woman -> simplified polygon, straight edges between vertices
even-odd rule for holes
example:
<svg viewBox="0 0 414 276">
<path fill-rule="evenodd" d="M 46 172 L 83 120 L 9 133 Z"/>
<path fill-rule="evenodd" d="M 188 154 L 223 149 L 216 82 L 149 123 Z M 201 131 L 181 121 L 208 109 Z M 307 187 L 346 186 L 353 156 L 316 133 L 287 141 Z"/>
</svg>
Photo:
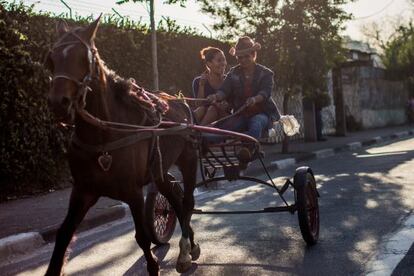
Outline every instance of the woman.
<svg viewBox="0 0 414 276">
<path fill-rule="evenodd" d="M 236 46 L 230 49 L 230 54 L 237 57 L 238 65 L 230 69 L 221 87 L 216 93 L 207 97 L 213 103 L 228 100 L 233 106 L 236 111 L 243 106 L 246 106 L 245 110 L 241 113 L 233 118 L 230 122 L 226 122 L 222 127 L 230 130 L 244 132 L 257 139 L 261 137 L 263 130 L 268 129 L 270 122 L 279 120 L 280 116 L 279 112 L 271 96 L 274 84 L 274 73 L 269 69 L 262 65 L 256 63 L 257 51 L 261 48 L 260 44 L 256 42 L 247 35 L 238 39 Z"/>
<path fill-rule="evenodd" d="M 220 49 L 213 47 L 206 47 L 200 51 L 201 58 L 204 62 L 206 69 L 202 74 L 193 80 L 193 94 L 195 98 L 205 98 L 213 94 L 217 93 L 217 91 L 221 86 L 225 77 L 224 73 L 227 65 L 226 59 L 224 53 Z M 229 114 L 229 106 L 226 101 L 222 101 L 215 103 L 201 106 L 194 111 L 197 122 L 201 125 L 207 125 Z"/>
</svg>

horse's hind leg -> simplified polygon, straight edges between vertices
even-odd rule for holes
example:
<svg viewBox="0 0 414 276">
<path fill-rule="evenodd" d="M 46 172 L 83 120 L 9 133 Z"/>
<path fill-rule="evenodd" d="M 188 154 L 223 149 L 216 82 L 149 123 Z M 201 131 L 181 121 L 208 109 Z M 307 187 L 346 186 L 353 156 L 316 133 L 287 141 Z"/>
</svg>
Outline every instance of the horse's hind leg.
<svg viewBox="0 0 414 276">
<path fill-rule="evenodd" d="M 174 192 L 173 184 L 166 180 L 165 182 L 157 181 L 157 186 L 160 193 L 167 198 L 168 202 L 170 203 L 174 210 L 176 214 L 180 224 L 181 230 L 184 224 L 183 211 L 183 205 L 181 196 L 178 193 Z M 194 233 L 191 225 L 188 225 L 188 229 L 190 242 L 191 246 L 191 251 L 190 253 L 192 260 L 197 260 L 200 254 L 200 250 L 199 245 L 194 243 Z M 166 175 L 163 179 L 167 179 Z"/>
<path fill-rule="evenodd" d="M 135 237 L 138 244 L 142 249 L 147 262 L 147 270 L 151 276 L 155 275 L 159 275 L 159 266 L 156 258 L 151 251 L 150 246 L 151 246 L 151 242 L 150 238 L 147 234 L 144 229 L 145 225 L 144 215 L 144 199 L 142 189 L 138 193 L 127 202 L 130 208 L 133 218 L 135 226 L 136 233 Z"/>
<path fill-rule="evenodd" d="M 90 207 L 94 205 L 99 197 L 97 196 L 83 193 L 77 189 L 73 188 L 70 199 L 69 207 L 68 212 L 62 224 L 57 232 L 55 245 L 51 260 L 49 266 L 47 270 L 46 275 L 60 275 L 62 271 L 62 267 L 64 263 L 66 250 L 71 240 L 76 229 L 86 214 Z"/>
</svg>

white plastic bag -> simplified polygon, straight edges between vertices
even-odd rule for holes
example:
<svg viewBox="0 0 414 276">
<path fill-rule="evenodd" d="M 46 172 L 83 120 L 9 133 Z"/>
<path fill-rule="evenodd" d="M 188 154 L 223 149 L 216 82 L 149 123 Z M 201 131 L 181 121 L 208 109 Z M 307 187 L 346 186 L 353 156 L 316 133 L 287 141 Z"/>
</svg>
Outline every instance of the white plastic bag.
<svg viewBox="0 0 414 276">
<path fill-rule="evenodd" d="M 285 115 L 281 116 L 278 122 L 282 125 L 282 128 L 284 132 L 287 136 L 292 136 L 298 133 L 299 133 L 300 126 L 298 122 L 294 116 L 292 115 Z"/>
</svg>

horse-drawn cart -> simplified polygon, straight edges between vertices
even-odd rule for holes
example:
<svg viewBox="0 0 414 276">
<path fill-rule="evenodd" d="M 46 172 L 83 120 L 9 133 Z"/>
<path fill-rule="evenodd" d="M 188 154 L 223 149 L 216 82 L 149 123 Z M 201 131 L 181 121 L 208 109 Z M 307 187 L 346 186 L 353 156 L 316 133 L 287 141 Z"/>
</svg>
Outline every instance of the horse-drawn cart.
<svg viewBox="0 0 414 276">
<path fill-rule="evenodd" d="M 199 209 L 194 209 L 192 214 L 241 214 L 287 212 L 293 214 L 297 211 L 300 228 L 303 238 L 308 245 L 312 245 L 317 242 L 319 234 L 319 216 L 318 195 L 315 179 L 310 167 L 298 167 L 292 179 L 287 179 L 283 185 L 277 186 L 265 165 L 262 155 L 259 151 L 259 144 L 257 140 L 249 136 L 234 132 L 213 128 L 193 126 L 194 130 L 199 133 L 199 165 L 201 173 L 201 181 L 197 182 L 197 187 L 221 180 L 233 181 L 240 180 L 262 184 L 276 191 L 280 198 L 282 204 L 278 206 L 270 206 L 260 210 L 226 211 L 203 211 Z M 174 232 L 177 219 L 173 209 L 165 197 L 160 194 L 153 184 L 148 191 L 146 201 L 147 225 L 154 244 L 163 244 L 168 242 Z M 245 166 L 241 160 L 239 153 L 242 148 L 249 148 L 253 153 L 254 162 L 260 162 L 266 180 L 255 177 L 244 175 L 240 173 Z M 169 174 L 169 180 L 174 187 L 175 192 L 182 193 L 181 184 L 173 175 Z M 293 187 L 294 202 L 288 202 L 283 195 Z M 217 142 L 212 143 L 206 142 L 212 138 Z"/>
<path fill-rule="evenodd" d="M 60 22 L 57 27 L 59 38 L 47 55 L 45 65 L 52 72 L 51 87 L 48 97 L 50 106 L 61 125 L 74 125 L 73 134 L 67 156 L 74 181 L 67 215 L 57 234 L 55 246 L 46 275 L 60 275 L 65 261 L 66 251 L 75 231 L 87 212 L 102 195 L 127 202 L 135 224 L 137 244 L 142 248 L 147 264 L 147 270 L 150 275 L 159 275 L 159 265 L 150 248 L 151 242 L 143 226 L 147 224 L 153 243 L 167 243 L 175 229 L 176 217 L 170 202 L 178 212 L 181 223 L 182 236 L 179 243 L 180 251 L 177 259 L 176 270 L 181 273 L 190 270 L 192 260 L 196 260 L 200 254 L 200 246 L 194 242 L 194 234 L 190 224 L 194 200 L 193 194 L 197 167 L 197 148 L 203 180 L 198 185 L 221 180 L 244 180 L 262 184 L 276 190 L 283 202 L 282 206 L 272 206 L 258 211 L 224 212 L 220 213 L 298 212 L 299 222 L 304 239 L 309 244 L 313 244 L 318 240 L 319 226 L 318 195 L 312 170 L 306 167 L 298 168 L 292 180 L 288 180 L 280 187 L 275 184 L 264 164 L 259 152 L 259 142 L 250 136 L 215 128 L 193 125 L 192 112 L 182 100 L 164 93 L 154 94 L 137 85 L 134 80 L 123 79 L 107 68 L 100 58 L 94 41 L 99 22 L 99 18 L 88 26 L 71 29 L 64 22 Z M 240 171 L 253 159 L 260 162 L 268 180 L 240 175 Z M 166 173 L 173 164 L 178 166 L 184 178 L 184 193 L 182 201 L 178 196 L 182 193 L 180 183 Z M 144 205 L 142 189 L 151 179 L 169 199 L 168 201 L 155 190 L 151 188 Z M 295 194 L 294 203 L 288 203 L 283 195 L 292 186 Z M 219 213 L 193 210 L 193 213 Z M 249 155 L 241 155 L 242 149 Z"/>
</svg>

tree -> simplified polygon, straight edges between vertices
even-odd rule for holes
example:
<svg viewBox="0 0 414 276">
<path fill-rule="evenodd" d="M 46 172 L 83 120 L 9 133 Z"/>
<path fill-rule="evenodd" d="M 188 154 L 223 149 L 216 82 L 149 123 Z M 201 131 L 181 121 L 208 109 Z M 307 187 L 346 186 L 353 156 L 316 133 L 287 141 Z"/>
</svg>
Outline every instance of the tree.
<svg viewBox="0 0 414 276">
<path fill-rule="evenodd" d="M 268 1 L 254 0 L 225 0 L 215 1 L 201 0 L 202 10 L 219 20 L 213 27 L 224 39 L 233 39 L 237 36 L 247 34 L 255 37 L 262 45 L 261 62 L 275 71 L 277 87 L 283 92 L 283 110 L 285 114 L 289 113 L 289 99 L 295 94 L 301 91 L 304 96 L 311 98 L 318 91 L 326 91 L 326 75 L 329 69 L 343 58 L 339 33 L 344 22 L 351 17 L 340 6 L 353 0 L 272 0 Z M 285 136 L 282 152 L 288 152 L 288 140 Z"/>
<path fill-rule="evenodd" d="M 372 22 L 369 27 L 363 29 L 365 37 L 367 38 L 370 43 L 378 47 L 381 53 L 382 60 L 387 69 L 388 76 L 393 79 L 403 80 L 407 81 L 408 88 L 414 96 L 414 28 L 413 19 L 402 18 L 401 16 L 397 16 L 378 22 Z M 409 3 L 414 7 L 414 0 L 410 0 Z M 384 26 L 388 26 L 389 29 L 384 30 Z"/>
<path fill-rule="evenodd" d="M 151 40 L 153 73 L 153 89 L 157 91 L 158 89 L 159 91 L 159 76 L 158 72 L 157 49 L 157 40 L 155 22 L 155 9 L 154 0 L 130 0 L 135 3 L 139 2 L 149 4 L 150 25 L 151 31 Z M 162 3 L 167 4 L 174 4 L 179 3 L 183 8 L 186 1 L 187 0 L 166 0 Z M 120 5 L 126 3 L 131 1 L 129 0 L 120 0 L 116 2 L 116 3 Z"/>
<path fill-rule="evenodd" d="M 412 22 L 411 22 L 406 25 L 402 25 L 397 29 L 395 37 L 387 42 L 384 47 L 383 61 L 390 74 L 391 78 L 406 80 L 409 87 L 411 93 L 414 93 L 414 26 Z"/>
</svg>

